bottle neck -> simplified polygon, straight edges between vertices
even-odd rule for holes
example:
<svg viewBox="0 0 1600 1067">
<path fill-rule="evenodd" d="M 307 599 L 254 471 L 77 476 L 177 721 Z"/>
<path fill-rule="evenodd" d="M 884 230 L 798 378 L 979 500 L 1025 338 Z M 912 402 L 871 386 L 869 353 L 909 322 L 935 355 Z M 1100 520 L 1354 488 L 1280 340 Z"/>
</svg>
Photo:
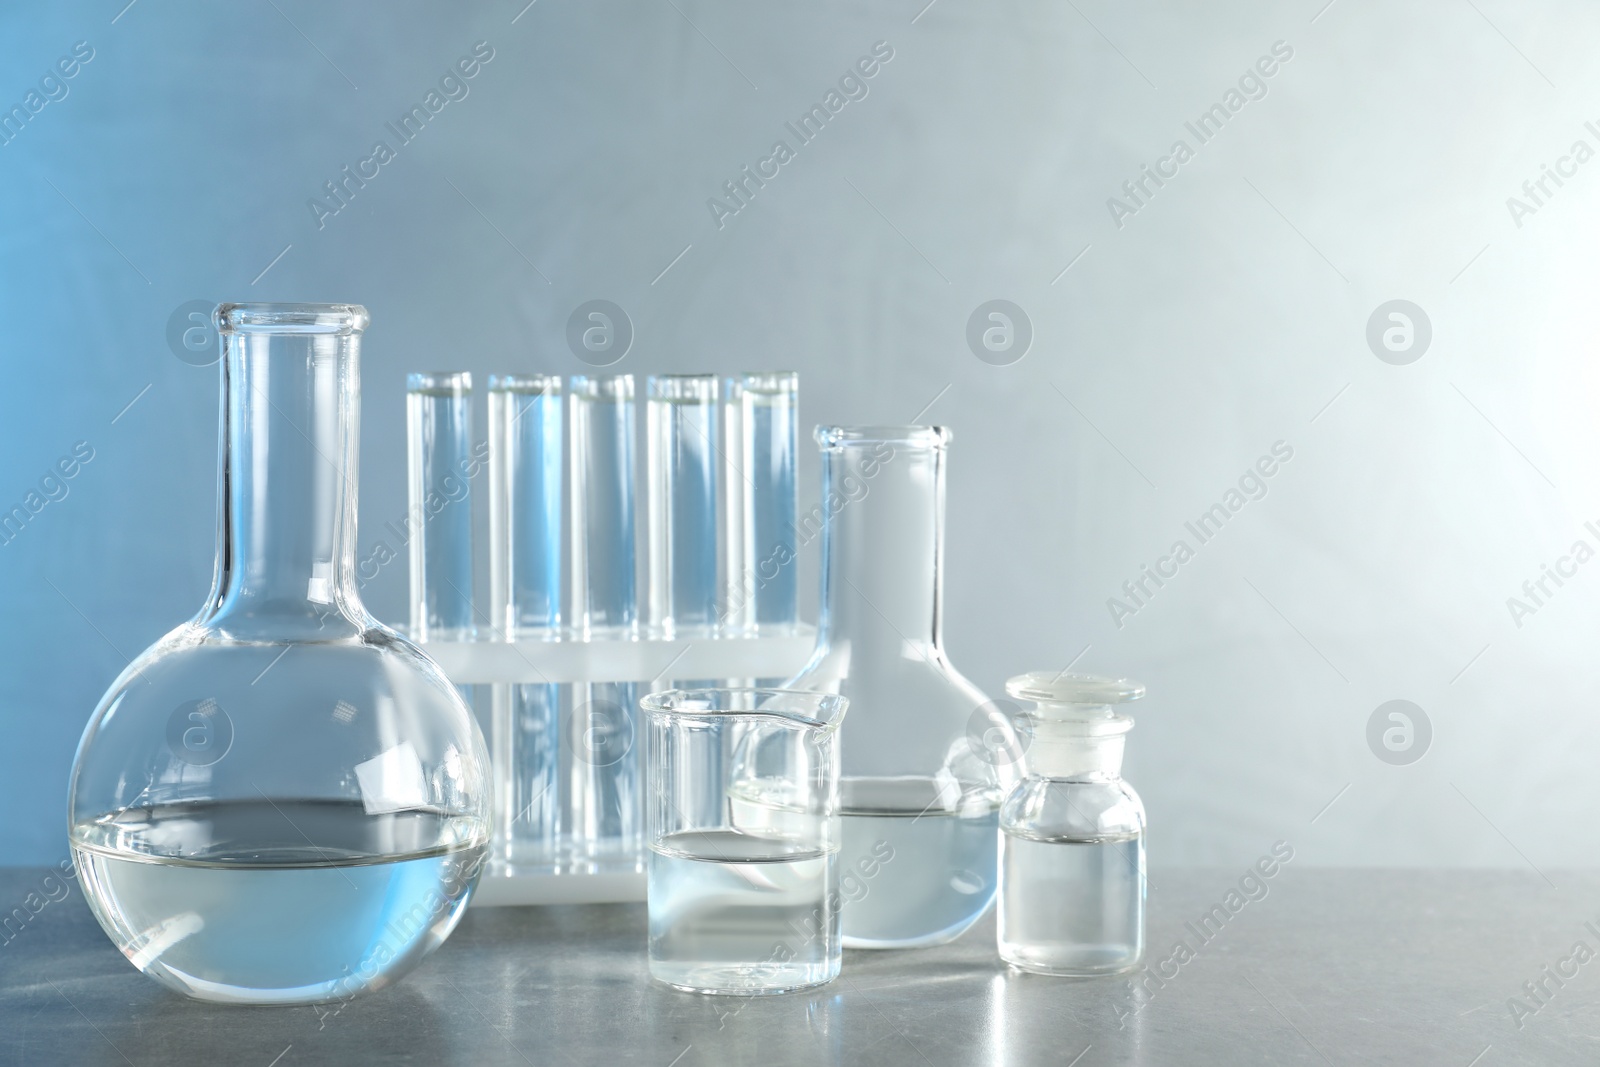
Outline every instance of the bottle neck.
<svg viewBox="0 0 1600 1067">
<path fill-rule="evenodd" d="M 1112 778 L 1119 777 L 1125 746 L 1126 735 L 1133 725 L 1132 718 L 1113 714 L 1091 719 L 1068 719 L 1054 718 L 1036 711 L 1029 715 L 1027 730 L 1029 737 L 1026 754 L 1028 772 L 1031 777 L 1062 779 L 1096 775 Z"/>
<path fill-rule="evenodd" d="M 220 481 L 219 552 L 211 607 L 203 621 L 237 639 L 334 639 L 366 628 L 354 580 L 355 500 L 359 336 L 350 334 L 255 331 L 224 334 Z"/>
<path fill-rule="evenodd" d="M 943 444 L 929 445 L 880 440 L 839 443 L 824 451 L 821 515 L 823 522 L 823 604 L 818 635 L 823 642 L 848 643 L 865 657 L 875 657 L 875 646 L 895 658 L 923 658 L 939 650 L 943 636 L 941 616 L 945 461 Z M 802 537 L 808 516 L 801 516 Z"/>
</svg>

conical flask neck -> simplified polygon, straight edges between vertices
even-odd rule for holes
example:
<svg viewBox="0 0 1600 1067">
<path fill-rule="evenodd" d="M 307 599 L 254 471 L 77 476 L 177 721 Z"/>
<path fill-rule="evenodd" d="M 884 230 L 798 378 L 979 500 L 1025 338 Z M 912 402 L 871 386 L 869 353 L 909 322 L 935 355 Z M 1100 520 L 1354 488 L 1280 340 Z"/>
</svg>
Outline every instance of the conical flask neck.
<svg viewBox="0 0 1600 1067">
<path fill-rule="evenodd" d="M 239 639 L 306 639 L 339 637 L 359 627 L 363 614 L 353 578 L 359 330 L 279 330 L 258 327 L 230 330 L 223 324 L 219 553 L 212 606 L 205 621 Z"/>
<path fill-rule="evenodd" d="M 940 609 L 942 586 L 944 499 L 944 442 L 941 434 L 936 443 L 888 439 L 851 441 L 824 447 L 823 513 L 824 605 L 820 627 L 823 640 L 870 647 L 899 642 L 898 656 L 922 657 L 937 649 L 942 639 Z"/>
</svg>

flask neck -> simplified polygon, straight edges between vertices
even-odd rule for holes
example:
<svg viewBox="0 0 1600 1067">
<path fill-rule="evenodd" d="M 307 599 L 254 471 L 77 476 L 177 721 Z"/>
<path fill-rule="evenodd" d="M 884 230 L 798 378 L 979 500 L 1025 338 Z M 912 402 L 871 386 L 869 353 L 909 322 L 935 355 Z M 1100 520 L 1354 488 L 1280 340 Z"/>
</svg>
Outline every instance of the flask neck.
<svg viewBox="0 0 1600 1067">
<path fill-rule="evenodd" d="M 941 604 L 944 539 L 945 440 L 942 431 L 932 430 L 914 439 L 824 441 L 823 493 L 820 508 L 823 519 L 823 607 L 819 624 L 821 642 L 847 643 L 870 661 L 879 646 L 888 658 L 925 658 L 939 650 L 942 640 Z"/>
<path fill-rule="evenodd" d="M 356 446 L 358 427 L 358 331 L 324 332 L 251 330 L 230 331 L 223 329 L 219 550 L 211 607 L 204 621 L 238 639 L 334 639 L 366 628 L 354 578 Z"/>
</svg>

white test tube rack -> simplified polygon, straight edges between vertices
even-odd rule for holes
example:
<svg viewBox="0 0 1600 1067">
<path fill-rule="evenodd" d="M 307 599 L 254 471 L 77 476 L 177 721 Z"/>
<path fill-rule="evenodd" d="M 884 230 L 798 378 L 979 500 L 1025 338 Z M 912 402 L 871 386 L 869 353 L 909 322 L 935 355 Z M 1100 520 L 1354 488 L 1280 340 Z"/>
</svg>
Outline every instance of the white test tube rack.
<svg viewBox="0 0 1600 1067">
<path fill-rule="evenodd" d="M 804 623 L 782 636 L 732 636 L 686 639 L 640 638 L 636 640 L 525 640 L 425 641 L 421 645 L 456 685 L 477 685 L 532 683 L 635 682 L 661 687 L 669 670 L 672 677 L 731 678 L 790 677 L 803 668 L 815 645 L 815 628 Z M 644 873 L 512 872 L 496 856 L 485 871 L 471 904 L 485 906 L 644 901 Z"/>
<path fill-rule="evenodd" d="M 528 684 L 638 683 L 642 692 L 668 687 L 671 679 L 763 679 L 792 677 L 806 664 L 815 646 L 815 627 L 799 623 L 778 633 L 757 634 L 747 630 L 748 620 L 740 618 L 715 636 L 666 636 L 644 624 L 635 638 L 590 637 L 570 628 L 555 629 L 554 636 L 504 638 L 480 611 L 476 637 L 463 637 L 458 630 L 419 642 L 457 686 L 498 686 Z M 499 833 L 491 836 L 495 850 L 471 903 L 482 906 L 635 901 L 645 900 L 646 878 L 642 870 L 586 871 L 580 863 L 567 870 L 510 866 L 499 852 L 503 842 Z M 413 599 L 422 576 L 413 546 Z M 741 555 L 725 562 L 735 571 L 744 571 Z M 471 535 L 474 542 L 486 541 L 485 532 L 475 527 Z M 498 775 L 506 765 L 497 758 L 490 760 Z M 495 781 L 495 796 L 500 796 L 507 783 Z M 408 434 L 416 448 L 417 427 L 409 427 Z M 724 471 L 729 485 L 738 486 L 738 478 Z M 728 531 L 728 544 L 739 541 Z"/>
</svg>

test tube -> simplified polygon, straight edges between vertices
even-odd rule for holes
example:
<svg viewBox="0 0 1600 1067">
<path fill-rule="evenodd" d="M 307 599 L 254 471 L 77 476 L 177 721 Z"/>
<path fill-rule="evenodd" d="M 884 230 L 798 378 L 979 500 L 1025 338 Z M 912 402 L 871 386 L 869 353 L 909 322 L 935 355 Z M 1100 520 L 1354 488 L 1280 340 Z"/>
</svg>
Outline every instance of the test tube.
<svg viewBox="0 0 1600 1067">
<path fill-rule="evenodd" d="M 743 588 L 729 593 L 736 598 L 742 593 L 742 618 L 748 631 L 761 635 L 792 633 L 798 624 L 797 552 L 798 374 L 791 372 L 744 373 L 737 381 L 741 412 L 737 450 L 743 475 L 742 498 L 738 503 L 743 537 Z"/>
<path fill-rule="evenodd" d="M 571 377 L 569 383 L 571 463 L 570 558 L 574 629 L 582 639 L 629 640 L 637 638 L 639 618 L 635 546 L 634 476 L 636 449 L 634 382 L 632 375 Z M 642 862 L 643 837 L 637 714 L 638 684 L 631 682 L 593 682 L 574 685 L 572 712 L 563 735 L 568 783 L 564 815 L 574 864 L 588 870 L 637 869 Z"/>
<path fill-rule="evenodd" d="M 649 585 L 650 621 L 667 638 L 706 638 L 718 636 L 723 589 L 719 560 L 727 543 L 724 514 L 719 508 L 719 491 L 725 480 L 726 451 L 719 436 L 722 420 L 721 381 L 713 374 L 651 376 L 647 383 L 646 427 Z M 713 826 L 720 816 L 721 800 L 702 793 L 679 798 L 692 808 L 681 813 L 690 820 Z M 697 769 L 714 778 L 723 774 L 721 749 L 715 742 L 699 754 L 705 762 Z M 690 679 L 666 682 L 663 688 L 702 689 L 737 684 L 737 680 Z M 667 757 L 682 775 L 695 778 L 695 770 L 680 762 L 691 757 L 686 747 Z M 707 733 L 719 735 L 724 731 L 719 720 L 703 724 Z"/>
<path fill-rule="evenodd" d="M 410 373 L 407 383 L 407 407 L 409 495 L 410 620 L 412 636 L 419 640 L 465 640 L 474 637 L 471 480 L 480 462 L 471 443 L 471 375 L 467 372 Z"/>
<path fill-rule="evenodd" d="M 721 463 L 718 436 L 719 381 L 715 375 L 659 375 L 647 380 L 647 493 L 650 621 L 666 636 L 712 636 L 717 629 L 719 600 L 717 496 Z"/>
<path fill-rule="evenodd" d="M 750 632 L 751 604 L 747 588 L 751 562 L 746 555 L 745 516 L 745 494 L 747 486 L 743 456 L 744 424 L 743 376 L 728 376 L 722 381 L 721 493 L 719 503 L 721 522 L 719 549 L 721 555 L 719 618 L 721 633 L 731 636 L 745 636 Z M 754 685 L 754 680 L 739 680 L 739 685 Z"/>
<path fill-rule="evenodd" d="M 557 638 L 561 627 L 561 531 L 564 447 L 561 379 L 553 375 L 503 375 L 488 378 L 490 558 L 491 615 L 501 638 Z M 493 686 L 491 735 L 496 793 L 496 826 L 500 854 L 513 869 L 550 868 L 557 862 L 560 826 L 560 685 L 539 682 Z"/>
</svg>

